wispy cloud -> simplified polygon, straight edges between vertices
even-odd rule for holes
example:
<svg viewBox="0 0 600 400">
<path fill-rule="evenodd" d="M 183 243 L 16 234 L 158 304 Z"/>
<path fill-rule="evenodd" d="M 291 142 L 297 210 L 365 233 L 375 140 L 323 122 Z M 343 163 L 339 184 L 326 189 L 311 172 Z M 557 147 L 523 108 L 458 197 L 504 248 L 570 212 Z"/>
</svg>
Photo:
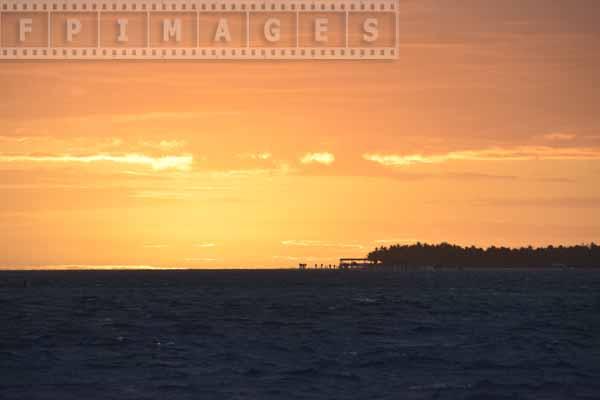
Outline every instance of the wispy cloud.
<svg viewBox="0 0 600 400">
<path fill-rule="evenodd" d="M 211 176 L 215 178 L 244 178 L 262 176 L 279 176 L 286 175 L 292 171 L 289 165 L 285 163 L 278 163 L 277 166 L 270 168 L 253 168 L 241 169 L 221 170 L 212 172 Z"/>
<path fill-rule="evenodd" d="M 83 136 L 73 137 L 63 137 L 45 136 L 0 136 L 0 144 L 5 153 L 10 153 L 21 154 L 26 151 L 29 155 L 38 152 L 69 154 L 86 152 L 90 153 L 103 153 L 112 151 L 124 145 L 124 141 L 118 137 L 102 137 L 102 138 Z"/>
<path fill-rule="evenodd" d="M 364 245 L 360 244 L 352 243 L 336 243 L 320 241 L 312 240 L 285 240 L 280 243 L 285 246 L 310 247 L 318 247 L 341 248 L 347 248 L 364 249 Z"/>
<path fill-rule="evenodd" d="M 516 161 L 539 160 L 600 160 L 600 149 L 592 148 L 583 148 L 575 147 L 563 148 L 543 146 L 518 146 L 520 147 L 504 148 L 497 147 L 474 150 L 456 151 L 433 155 L 411 154 L 407 155 L 389 154 L 367 153 L 363 155 L 363 159 L 386 166 L 408 166 L 418 164 L 433 164 L 442 163 L 450 161 Z"/>
<path fill-rule="evenodd" d="M 206 242 L 204 243 L 198 243 L 193 245 L 193 247 L 200 248 L 211 248 L 216 246 L 216 244 L 211 242 Z"/>
<path fill-rule="evenodd" d="M 172 267 L 167 267 L 147 265 L 97 265 L 75 264 L 58 264 L 54 265 L 36 265 L 14 266 L 0 266 L 0 270 L 17 270 L 21 271 L 26 270 L 169 270 L 184 269 L 186 268 Z"/>
<path fill-rule="evenodd" d="M 136 191 L 129 196 L 132 198 L 142 199 L 161 200 L 184 200 L 192 198 L 193 194 L 194 193 L 182 191 L 160 191 L 145 190 L 141 191 Z"/>
<path fill-rule="evenodd" d="M 279 255 L 275 255 L 271 258 L 278 260 L 292 261 L 295 262 L 302 261 L 306 261 L 310 262 L 311 261 L 315 262 L 320 261 L 327 261 L 331 262 L 333 258 L 329 257 L 325 257 L 303 256 L 289 256 Z"/>
<path fill-rule="evenodd" d="M 574 140 L 577 136 L 577 135 L 569 133 L 559 132 L 554 132 L 556 133 L 552 133 L 546 134 L 542 136 L 545 140 L 552 141 L 569 141 Z"/>
<path fill-rule="evenodd" d="M 483 199 L 473 200 L 469 203 L 474 206 L 480 206 L 513 207 L 524 208 L 522 207 L 543 208 L 555 208 L 578 209 L 596 209 L 600 208 L 600 197 L 542 197 L 540 198 L 512 198 L 490 199 Z"/>
<path fill-rule="evenodd" d="M 183 112 L 151 112 L 132 114 L 114 114 L 110 116 L 112 122 L 124 122 L 122 123 L 131 122 L 157 120 L 172 120 L 191 119 L 200 118 L 209 115 L 231 115 L 235 113 L 229 111 L 201 112 L 196 111 L 190 112 L 185 111 Z M 90 118 L 98 118 L 96 115 Z"/>
<path fill-rule="evenodd" d="M 308 153 L 303 156 L 300 160 L 301 163 L 306 164 L 318 163 L 321 164 L 328 165 L 332 164 L 335 160 L 335 156 L 331 153 L 327 152 L 319 152 L 315 153 Z"/>
<path fill-rule="evenodd" d="M 50 118 L 39 118 L 30 120 L 33 122 L 57 122 L 76 124 L 96 122 L 104 123 L 109 120 L 111 124 L 118 123 L 128 123 L 135 122 L 158 121 L 181 120 L 190 120 L 218 116 L 228 116 L 240 114 L 238 112 L 230 111 L 205 111 L 201 112 L 197 111 L 165 112 L 151 112 L 131 113 L 95 114 L 79 116 L 66 116 Z"/>
<path fill-rule="evenodd" d="M 140 144 L 148 147 L 160 149 L 165 150 L 173 150 L 184 147 L 186 144 L 186 142 L 182 140 L 161 140 L 157 142 L 145 141 Z"/>
<path fill-rule="evenodd" d="M 418 240 L 413 238 L 399 238 L 395 239 L 391 238 L 393 239 L 383 239 L 375 240 L 374 243 L 383 245 L 388 244 L 409 244 L 418 242 Z"/>
<path fill-rule="evenodd" d="M 141 154 L 127 154 L 123 155 L 99 154 L 82 156 L 70 155 L 0 155 L 0 162 L 5 163 L 81 163 L 86 164 L 104 162 L 133 165 L 147 166 L 158 171 L 173 169 L 182 171 L 190 169 L 193 162 L 193 155 L 166 156 L 155 157 Z"/>
<path fill-rule="evenodd" d="M 249 159 L 261 161 L 265 161 L 271 159 L 273 155 L 269 152 L 259 152 L 257 153 L 250 153 L 240 154 L 239 157 Z"/>
</svg>

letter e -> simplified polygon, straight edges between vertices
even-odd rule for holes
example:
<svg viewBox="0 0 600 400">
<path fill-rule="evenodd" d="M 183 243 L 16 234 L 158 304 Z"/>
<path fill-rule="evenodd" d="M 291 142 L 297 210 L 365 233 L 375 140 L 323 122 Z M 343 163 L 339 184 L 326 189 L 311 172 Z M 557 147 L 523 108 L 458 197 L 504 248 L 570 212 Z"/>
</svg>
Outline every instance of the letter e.
<svg viewBox="0 0 600 400">
<path fill-rule="evenodd" d="M 326 18 L 316 18 L 315 21 L 315 31 L 314 33 L 316 42 L 327 42 L 328 38 L 327 36 L 328 26 L 328 19 Z"/>
</svg>

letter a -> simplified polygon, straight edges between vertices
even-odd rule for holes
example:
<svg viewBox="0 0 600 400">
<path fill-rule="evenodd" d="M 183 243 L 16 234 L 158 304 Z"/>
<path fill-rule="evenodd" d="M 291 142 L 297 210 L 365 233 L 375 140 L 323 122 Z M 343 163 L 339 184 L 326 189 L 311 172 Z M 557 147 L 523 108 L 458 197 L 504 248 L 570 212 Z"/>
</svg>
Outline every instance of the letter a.
<svg viewBox="0 0 600 400">
<path fill-rule="evenodd" d="M 231 41 L 231 37 L 228 25 L 227 19 L 223 18 L 222 17 L 219 21 L 214 38 L 214 42 L 225 41 L 225 42 L 229 42 Z"/>
</svg>

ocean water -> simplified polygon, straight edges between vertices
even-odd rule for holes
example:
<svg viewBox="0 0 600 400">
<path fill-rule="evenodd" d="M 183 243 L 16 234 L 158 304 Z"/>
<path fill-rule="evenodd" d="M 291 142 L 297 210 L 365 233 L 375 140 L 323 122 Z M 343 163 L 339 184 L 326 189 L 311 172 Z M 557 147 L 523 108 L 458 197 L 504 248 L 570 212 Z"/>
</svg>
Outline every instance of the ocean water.
<svg viewBox="0 0 600 400">
<path fill-rule="evenodd" d="M 385 273 L 322 271 L 165 271 L 0 272 L 0 399 L 511 399 L 600 399 L 600 271 L 465 270 Z"/>
</svg>

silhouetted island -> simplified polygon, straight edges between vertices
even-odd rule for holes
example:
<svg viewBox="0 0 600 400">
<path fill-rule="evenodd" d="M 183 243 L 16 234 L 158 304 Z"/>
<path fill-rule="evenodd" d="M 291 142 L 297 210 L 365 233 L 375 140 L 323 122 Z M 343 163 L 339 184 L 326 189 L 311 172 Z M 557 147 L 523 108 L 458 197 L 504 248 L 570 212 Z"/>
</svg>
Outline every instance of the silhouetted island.
<svg viewBox="0 0 600 400">
<path fill-rule="evenodd" d="M 446 243 L 434 245 L 419 243 L 411 245 L 395 245 L 377 248 L 368 255 L 368 259 L 372 262 L 382 266 L 423 267 L 516 267 L 532 268 L 553 267 L 600 267 L 600 246 L 593 243 L 589 245 L 565 246 L 536 248 L 530 247 L 515 248 L 499 247 L 492 246 L 486 249 L 475 247 L 463 247 Z"/>
</svg>

